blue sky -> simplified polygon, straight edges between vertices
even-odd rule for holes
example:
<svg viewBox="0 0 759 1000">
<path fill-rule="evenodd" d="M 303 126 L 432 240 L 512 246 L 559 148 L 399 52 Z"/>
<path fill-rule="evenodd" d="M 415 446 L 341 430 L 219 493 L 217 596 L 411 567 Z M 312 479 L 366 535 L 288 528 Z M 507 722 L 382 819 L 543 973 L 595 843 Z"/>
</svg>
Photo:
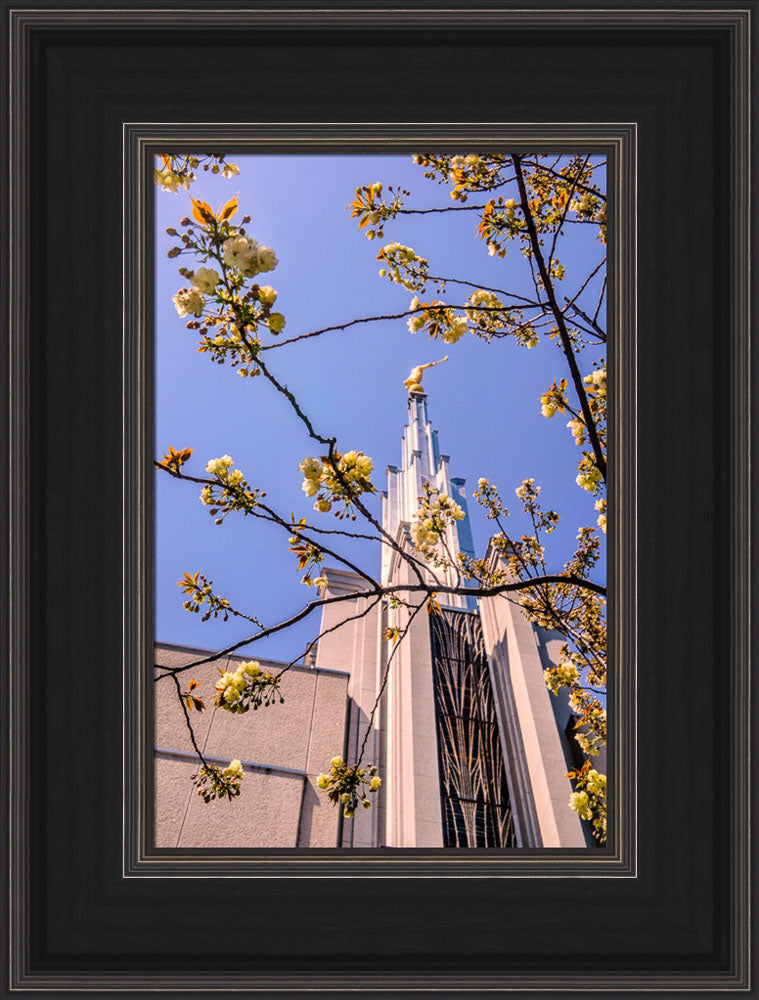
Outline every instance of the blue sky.
<svg viewBox="0 0 759 1000">
<path fill-rule="evenodd" d="M 345 523 L 315 512 L 300 488 L 299 460 L 319 451 L 284 399 L 262 378 L 247 379 L 197 353 L 197 337 L 177 315 L 170 297 L 186 283 L 177 268 L 192 265 L 190 258 L 167 259 L 166 252 L 177 241 L 164 232 L 190 212 L 190 193 L 215 207 L 239 191 L 240 212 L 252 217 L 247 233 L 277 251 L 279 266 L 261 278 L 279 291 L 276 307 L 288 320 L 280 340 L 349 319 L 405 311 L 413 293 L 378 276 L 380 246 L 394 240 L 411 246 L 430 261 L 430 272 L 533 295 L 527 264 L 514 245 L 503 260 L 490 257 L 476 234 L 476 212 L 403 217 L 387 224 L 383 241 L 367 241 L 346 209 L 358 185 L 377 181 L 410 189 L 409 207 L 451 206 L 448 190 L 426 179 L 409 156 L 227 156 L 241 169 L 231 180 L 201 172 L 192 188 L 176 195 L 156 189 L 156 456 L 171 446 L 196 449 L 184 471 L 203 477 L 207 459 L 229 453 L 252 485 L 266 489 L 268 502 L 283 514 L 307 515 L 327 528 Z M 542 501 L 561 515 L 560 527 L 547 539 L 550 568 L 558 571 L 572 552 L 578 527 L 596 521 L 592 498 L 575 484 L 578 450 L 560 413 L 550 421 L 540 414 L 540 395 L 567 370 L 564 356 L 552 341 L 527 350 L 508 338 L 488 344 L 469 334 L 453 346 L 408 332 L 405 319 L 366 324 L 268 352 L 267 366 L 293 391 L 320 434 L 337 436 L 339 450 L 360 449 L 375 459 L 374 485 L 384 490 L 386 465 L 399 463 L 407 395 L 402 382 L 413 366 L 449 355 L 450 361 L 425 374 L 429 412 L 454 476 L 466 478 L 468 498 L 482 475 L 498 485 L 511 513 L 507 526 L 514 536 L 528 530 L 513 490 L 527 476 L 543 486 Z M 160 641 L 218 649 L 251 634 L 244 623 L 200 622 L 200 616 L 186 613 L 177 583 L 183 572 L 201 570 L 233 605 L 271 625 L 296 612 L 315 592 L 302 585 L 284 531 L 250 518 L 229 518 L 218 527 L 198 499 L 200 486 L 156 476 L 156 639 Z M 557 247 L 567 272 L 561 293 L 571 296 L 604 254 L 593 227 L 571 226 Z M 318 631 L 318 612 L 300 626 L 249 647 L 258 657 L 291 660 Z M 379 543 L 356 542 L 342 551 L 369 571 L 379 572 Z M 477 555 L 483 555 L 492 526 L 470 498 L 469 507 Z M 583 375 L 602 357 L 601 347 L 582 354 Z M 452 304 L 463 304 L 465 294 L 450 284 L 444 298 Z M 595 303 L 601 277 L 590 287 L 587 301 Z M 593 578 L 603 583 L 603 566 Z M 369 503 L 379 513 L 379 497 Z"/>
</svg>

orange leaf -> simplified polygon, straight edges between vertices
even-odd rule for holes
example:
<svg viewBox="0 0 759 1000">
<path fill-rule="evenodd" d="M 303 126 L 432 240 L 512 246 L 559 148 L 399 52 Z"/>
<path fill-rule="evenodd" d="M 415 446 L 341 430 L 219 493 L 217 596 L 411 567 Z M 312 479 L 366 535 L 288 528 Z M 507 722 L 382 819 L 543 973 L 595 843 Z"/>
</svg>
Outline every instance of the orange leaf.
<svg viewBox="0 0 759 1000">
<path fill-rule="evenodd" d="M 428 597 L 426 610 L 428 615 L 435 615 L 440 614 L 442 610 L 440 605 L 435 599 L 434 593 Z"/>
<path fill-rule="evenodd" d="M 215 218 L 212 209 L 208 204 L 201 200 L 197 200 L 190 196 L 190 199 L 193 205 L 193 215 L 196 220 L 202 223 L 208 223 L 213 222 Z"/>
<path fill-rule="evenodd" d="M 236 213 L 238 205 L 238 197 L 235 195 L 225 203 L 219 211 L 219 217 L 221 221 L 225 221 L 230 218 Z"/>
</svg>

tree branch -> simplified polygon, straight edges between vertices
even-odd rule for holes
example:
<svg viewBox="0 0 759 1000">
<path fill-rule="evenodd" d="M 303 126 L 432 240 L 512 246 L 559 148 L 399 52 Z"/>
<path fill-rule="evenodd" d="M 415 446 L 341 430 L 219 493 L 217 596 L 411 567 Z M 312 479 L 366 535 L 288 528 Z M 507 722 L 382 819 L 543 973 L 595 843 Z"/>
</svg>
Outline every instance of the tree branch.
<svg viewBox="0 0 759 1000">
<path fill-rule="evenodd" d="M 521 157 L 517 154 L 513 154 L 512 159 L 514 163 L 522 208 L 534 256 L 548 300 L 555 318 L 561 341 L 572 379 L 580 404 L 596 464 L 604 479 L 606 478 L 606 461 L 584 387 L 563 313 L 558 304 L 542 252 L 541 246 L 529 204 L 529 200 L 521 168 Z"/>
<path fill-rule="evenodd" d="M 157 680 L 212 662 L 237 650 L 285 629 L 304 619 L 319 607 L 361 598 L 382 597 L 396 593 L 448 594 L 458 596 L 481 598 L 497 596 L 501 594 L 528 589 L 549 583 L 564 584 L 583 588 L 603 596 L 607 595 L 605 587 L 573 575 L 551 574 L 524 580 L 478 588 L 432 584 L 405 584 L 365 591 L 359 591 L 311 601 L 292 617 L 253 636 L 247 637 L 218 652 L 176 668 L 163 668 L 166 672 L 159 676 Z"/>
</svg>

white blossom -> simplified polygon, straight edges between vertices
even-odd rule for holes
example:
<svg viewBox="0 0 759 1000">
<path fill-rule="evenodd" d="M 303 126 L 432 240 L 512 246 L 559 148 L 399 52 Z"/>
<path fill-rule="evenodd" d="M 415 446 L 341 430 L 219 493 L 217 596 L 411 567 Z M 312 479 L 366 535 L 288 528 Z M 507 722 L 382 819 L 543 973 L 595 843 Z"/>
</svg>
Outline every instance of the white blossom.
<svg viewBox="0 0 759 1000">
<path fill-rule="evenodd" d="M 220 275 L 215 269 L 209 268 L 201 267 L 192 275 L 192 285 L 202 293 L 209 294 L 213 292 L 220 279 Z"/>
<path fill-rule="evenodd" d="M 256 266 L 258 272 L 267 272 L 272 270 L 277 267 L 278 261 L 275 251 L 272 248 L 264 246 L 258 246 L 256 249 Z"/>
<path fill-rule="evenodd" d="M 263 305 L 273 305 L 278 296 L 278 292 L 270 285 L 260 286 L 258 293 L 259 299 Z"/>
<path fill-rule="evenodd" d="M 256 258 L 257 241 L 244 236 L 229 237 L 223 244 L 223 258 L 226 265 L 236 267 L 246 273 Z"/>
<path fill-rule="evenodd" d="M 592 812 L 590 808 L 588 794 L 584 791 L 578 791 L 571 794 L 569 800 L 569 806 L 583 819 L 590 820 L 592 816 Z"/>
<path fill-rule="evenodd" d="M 448 344 L 454 344 L 466 334 L 468 328 L 466 316 L 458 316 L 453 319 L 452 325 L 441 332 L 441 336 L 443 341 Z"/>
<path fill-rule="evenodd" d="M 200 291 L 196 288 L 181 288 L 172 298 L 178 315 L 183 318 L 188 315 L 200 316 L 205 305 L 205 300 Z"/>
<path fill-rule="evenodd" d="M 228 468 L 233 465 L 233 460 L 231 456 L 226 455 L 220 458 L 212 459 L 206 464 L 206 471 L 213 475 L 217 475 L 224 472 Z"/>
<path fill-rule="evenodd" d="M 277 334 L 281 332 L 284 328 L 286 323 L 285 316 L 281 313 L 276 312 L 270 314 L 268 318 L 268 325 L 271 332 Z"/>
</svg>

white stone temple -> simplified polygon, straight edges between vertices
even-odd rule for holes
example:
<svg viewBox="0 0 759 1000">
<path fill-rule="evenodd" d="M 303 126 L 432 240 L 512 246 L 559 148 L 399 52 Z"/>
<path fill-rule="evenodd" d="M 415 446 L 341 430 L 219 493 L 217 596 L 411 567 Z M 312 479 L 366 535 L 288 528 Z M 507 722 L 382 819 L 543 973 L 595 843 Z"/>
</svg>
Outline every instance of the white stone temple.
<svg viewBox="0 0 759 1000">
<path fill-rule="evenodd" d="M 593 843 L 584 825 L 567 805 L 572 789 L 566 771 L 579 762 L 573 757 L 572 716 L 566 700 L 549 694 L 542 671 L 557 660 L 562 637 L 535 627 L 505 595 L 484 599 L 441 595 L 442 614 L 417 614 L 386 670 L 392 646 L 381 638 L 388 625 L 406 626 L 408 614 L 361 596 L 366 584 L 356 573 L 326 568 L 326 595 L 355 594 L 355 598 L 323 608 L 320 633 L 346 622 L 323 636 L 308 664 L 290 670 L 281 681 L 286 703 L 241 717 L 213 709 L 196 718 L 203 752 L 215 763 L 241 758 L 245 774 L 242 795 L 233 802 L 203 804 L 189 781 L 197 766 L 171 684 L 156 685 L 156 846 L 461 848 L 586 847 Z M 426 480 L 467 510 L 465 480 L 450 477 L 449 458 L 442 454 L 428 415 L 426 393 L 410 392 L 399 467 L 389 465 L 382 509 L 383 527 L 405 551 L 413 551 L 408 531 Z M 316 778 L 337 752 L 352 764 L 364 745 L 363 761 L 377 764 L 383 784 L 370 810 L 358 810 L 354 819 L 345 819 L 316 787 Z M 381 580 L 386 586 L 414 583 L 411 567 L 389 544 L 382 544 Z M 474 554 L 469 516 L 448 529 L 448 552 Z M 200 651 L 158 644 L 156 665 L 189 663 Z M 211 664 L 192 674 L 213 688 L 218 666 Z M 220 666 L 228 669 L 245 657 L 231 657 Z M 491 545 L 485 559 L 499 559 Z"/>
</svg>

